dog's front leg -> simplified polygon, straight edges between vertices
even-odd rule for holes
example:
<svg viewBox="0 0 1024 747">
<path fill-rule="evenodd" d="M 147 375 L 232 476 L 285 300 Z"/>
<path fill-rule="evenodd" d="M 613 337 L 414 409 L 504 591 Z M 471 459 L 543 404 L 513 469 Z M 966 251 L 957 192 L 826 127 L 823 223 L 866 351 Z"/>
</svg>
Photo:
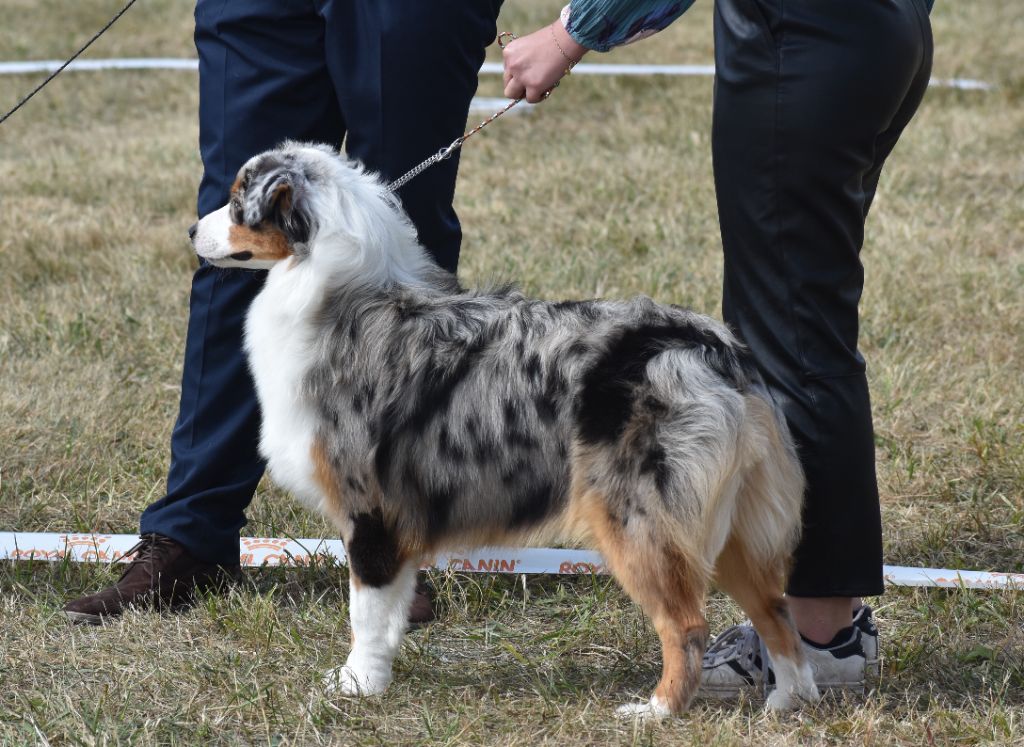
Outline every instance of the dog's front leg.
<svg viewBox="0 0 1024 747">
<path fill-rule="evenodd" d="M 346 543 L 350 565 L 350 616 L 352 636 L 352 648 L 344 666 L 332 670 L 325 676 L 326 691 L 346 695 L 373 695 L 382 693 L 392 680 L 392 663 L 400 648 L 408 623 L 408 614 L 414 596 L 418 563 L 402 558 L 391 535 L 374 515 L 362 523 L 357 516 L 353 537 Z"/>
</svg>

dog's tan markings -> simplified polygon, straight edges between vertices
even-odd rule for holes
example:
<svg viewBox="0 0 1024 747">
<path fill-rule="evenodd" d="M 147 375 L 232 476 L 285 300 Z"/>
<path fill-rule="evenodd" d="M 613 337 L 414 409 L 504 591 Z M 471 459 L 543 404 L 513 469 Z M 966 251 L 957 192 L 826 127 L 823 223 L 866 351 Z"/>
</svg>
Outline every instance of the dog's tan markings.
<svg viewBox="0 0 1024 747">
<path fill-rule="evenodd" d="M 651 614 L 663 648 L 663 675 L 653 694 L 676 712 L 686 709 L 699 687 L 703 655 L 708 641 L 708 627 L 702 611 L 707 583 L 695 573 L 686 558 L 673 547 L 666 546 L 657 554 L 657 559 L 662 565 L 660 584 L 652 584 L 660 602 L 660 612 Z"/>
<path fill-rule="evenodd" d="M 610 510 L 608 498 L 598 490 L 580 488 L 573 499 L 574 518 L 588 526 L 612 573 L 623 588 L 651 619 L 661 641 L 663 652 L 663 673 L 653 694 L 673 712 L 684 711 L 692 699 L 700 682 L 701 662 L 708 638 L 708 629 L 702 610 L 707 584 L 697 568 L 678 547 L 668 528 L 653 521 L 645 521 L 642 527 L 636 528 L 636 516 L 632 516 L 634 526 L 628 529 Z M 580 465 L 574 465 L 574 472 L 579 476 Z M 576 480 L 576 486 L 586 484 Z"/>
<path fill-rule="evenodd" d="M 323 509 L 334 522 L 342 532 L 343 537 L 351 533 L 351 522 L 348 517 L 348 512 L 345 499 L 338 476 L 331 466 L 325 442 L 320 438 L 315 438 L 311 446 L 311 458 L 314 470 L 314 479 L 320 488 L 324 497 Z M 359 577 L 351 573 L 350 578 L 355 588 L 362 588 Z M 354 646 L 354 634 L 352 641 Z"/>
<path fill-rule="evenodd" d="M 316 437 L 311 444 L 311 458 L 314 469 L 314 479 L 320 488 L 325 498 L 324 508 L 336 521 L 345 515 L 344 497 L 338 477 L 330 463 L 330 459 L 325 443 L 322 438 Z"/>
<path fill-rule="evenodd" d="M 292 192 L 291 185 L 287 183 L 282 183 L 275 188 L 270 201 L 270 205 L 277 205 L 282 212 L 286 213 L 290 211 L 292 206 Z"/>
<path fill-rule="evenodd" d="M 233 253 L 248 252 L 252 254 L 251 260 L 284 260 L 294 254 L 284 233 L 275 227 L 267 226 L 257 230 L 244 225 L 231 225 L 228 234 L 228 240 Z"/>
<path fill-rule="evenodd" d="M 715 583 L 738 603 L 749 617 L 773 657 L 787 658 L 799 665 L 803 659 L 803 652 L 798 633 L 790 615 L 783 595 L 784 589 L 785 562 L 782 558 L 774 564 L 753 563 L 748 552 L 735 534 L 730 537 L 716 562 Z"/>
</svg>

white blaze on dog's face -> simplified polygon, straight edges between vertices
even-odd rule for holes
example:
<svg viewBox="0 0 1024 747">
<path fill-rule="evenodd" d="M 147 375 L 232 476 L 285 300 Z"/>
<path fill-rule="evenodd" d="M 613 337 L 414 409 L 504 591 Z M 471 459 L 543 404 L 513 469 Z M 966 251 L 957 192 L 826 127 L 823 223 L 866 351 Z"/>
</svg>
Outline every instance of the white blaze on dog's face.
<svg viewBox="0 0 1024 747">
<path fill-rule="evenodd" d="M 231 200 L 227 205 L 200 220 L 192 237 L 192 243 L 197 254 L 216 266 L 255 269 L 268 269 L 283 260 L 304 255 L 314 227 L 309 212 L 304 205 L 305 195 L 308 190 L 307 178 L 296 160 L 285 155 L 267 153 L 253 158 L 242 167 L 231 189 Z"/>
</svg>

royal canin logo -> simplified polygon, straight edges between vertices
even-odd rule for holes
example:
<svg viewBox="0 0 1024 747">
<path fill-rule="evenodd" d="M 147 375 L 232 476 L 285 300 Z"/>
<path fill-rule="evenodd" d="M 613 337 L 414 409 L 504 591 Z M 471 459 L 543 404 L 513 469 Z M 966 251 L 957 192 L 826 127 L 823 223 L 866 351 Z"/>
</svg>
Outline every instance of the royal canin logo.
<svg viewBox="0 0 1024 747">
<path fill-rule="evenodd" d="M 240 555 L 240 564 L 248 566 L 264 565 L 271 566 L 287 565 L 292 566 L 309 566 L 312 562 L 312 556 L 306 552 L 291 553 L 287 551 L 287 547 L 292 544 L 292 540 L 280 538 L 243 538 L 243 551 Z"/>
</svg>

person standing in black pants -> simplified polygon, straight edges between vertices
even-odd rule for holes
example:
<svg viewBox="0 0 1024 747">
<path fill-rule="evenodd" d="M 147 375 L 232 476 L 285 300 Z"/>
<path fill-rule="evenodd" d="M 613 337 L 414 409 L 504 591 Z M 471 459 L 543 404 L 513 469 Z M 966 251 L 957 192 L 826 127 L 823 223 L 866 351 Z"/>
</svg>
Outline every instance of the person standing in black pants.
<svg viewBox="0 0 1024 747">
<path fill-rule="evenodd" d="M 419 0 L 198 0 L 195 10 L 195 42 L 199 56 L 200 148 L 204 169 L 198 196 L 199 218 L 225 205 L 238 170 L 252 156 L 290 139 L 336 145 L 390 181 L 462 135 L 486 48 L 495 38 L 500 0 L 430 3 Z M 215 588 L 225 572 L 236 574 L 239 567 L 239 531 L 246 522 L 244 512 L 266 467 L 257 450 L 260 421 L 259 407 L 242 347 L 244 316 L 262 286 L 266 271 L 222 269 L 203 263 L 193 278 L 179 415 L 171 440 L 171 460 L 166 495 L 143 512 L 134 560 L 116 585 L 67 604 L 65 613 L 76 622 L 98 623 L 118 615 L 129 605 L 175 608 L 189 604 L 197 589 Z M 453 208 L 458 153 L 409 182 L 397 192 L 426 249 L 443 268 L 456 272 L 462 229 Z M 412 610 L 414 622 L 432 618 L 430 602 L 421 596 Z"/>
<path fill-rule="evenodd" d="M 928 84 L 932 61 L 930 0 L 716 0 L 714 17 L 716 72 L 712 134 L 713 164 L 725 263 L 722 315 L 752 351 L 773 397 L 785 413 L 808 479 L 802 534 L 787 588 L 789 604 L 819 685 L 860 689 L 877 655 L 877 631 L 861 598 L 883 593 L 881 526 L 870 405 L 864 360 L 858 350 L 858 305 L 864 284 L 860 257 L 865 224 L 883 164 L 918 107 Z M 574 0 L 553 24 L 505 46 L 505 95 L 538 102 L 589 49 L 604 51 L 665 28 L 692 3 L 648 0 Z M 740 625 L 720 634 L 703 658 L 702 693 L 728 698 L 746 687 L 768 685 L 770 662 L 751 625 Z"/>
</svg>

